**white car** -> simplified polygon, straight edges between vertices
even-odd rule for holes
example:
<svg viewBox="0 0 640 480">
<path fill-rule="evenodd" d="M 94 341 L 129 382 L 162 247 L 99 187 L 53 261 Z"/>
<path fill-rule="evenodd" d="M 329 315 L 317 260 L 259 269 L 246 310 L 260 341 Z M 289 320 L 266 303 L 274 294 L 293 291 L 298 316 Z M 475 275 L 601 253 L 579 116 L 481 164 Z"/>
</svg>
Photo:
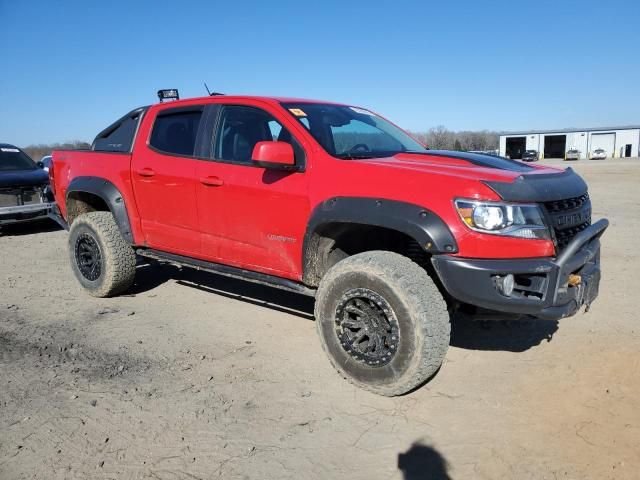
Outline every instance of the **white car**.
<svg viewBox="0 0 640 480">
<path fill-rule="evenodd" d="M 46 155 L 41 158 L 40 162 L 38 162 L 38 166 L 44 170 L 44 171 L 49 172 L 49 169 L 51 165 L 52 157 L 51 155 Z"/>
<path fill-rule="evenodd" d="M 590 159 L 598 159 L 602 160 L 607 158 L 607 153 L 604 149 L 600 148 L 598 148 L 591 152 Z"/>
</svg>

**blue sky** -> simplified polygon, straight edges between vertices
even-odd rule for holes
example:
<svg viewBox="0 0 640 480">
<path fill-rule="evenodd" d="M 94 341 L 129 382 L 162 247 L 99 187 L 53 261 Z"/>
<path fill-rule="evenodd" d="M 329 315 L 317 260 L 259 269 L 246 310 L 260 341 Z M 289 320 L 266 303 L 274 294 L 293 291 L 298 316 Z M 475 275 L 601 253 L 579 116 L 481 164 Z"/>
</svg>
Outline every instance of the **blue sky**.
<svg viewBox="0 0 640 480">
<path fill-rule="evenodd" d="M 0 0 L 0 140 L 21 145 L 81 139 L 90 141 L 97 132 L 133 107 L 156 102 L 156 89 L 178 87 L 183 98 L 204 95 L 203 80 L 214 90 L 228 93 L 291 96 L 339 101 L 372 108 L 409 130 L 421 131 L 440 124 L 452 129 L 487 129 L 504 130 L 632 124 L 640 124 L 640 1 L 452 1 L 448 2 L 414 1 L 214 1 L 58 1 Z"/>
</svg>

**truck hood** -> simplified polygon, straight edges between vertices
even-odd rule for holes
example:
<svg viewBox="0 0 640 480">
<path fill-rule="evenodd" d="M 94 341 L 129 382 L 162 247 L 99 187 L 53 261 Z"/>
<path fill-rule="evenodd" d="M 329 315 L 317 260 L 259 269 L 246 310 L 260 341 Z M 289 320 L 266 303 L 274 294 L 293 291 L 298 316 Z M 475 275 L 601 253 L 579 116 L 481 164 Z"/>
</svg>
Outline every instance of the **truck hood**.
<svg viewBox="0 0 640 480">
<path fill-rule="evenodd" d="M 39 169 L 28 170 L 6 171 L 0 171 L 0 188 L 5 187 L 34 186 L 48 184 L 48 174 L 44 170 L 37 168 Z"/>
<path fill-rule="evenodd" d="M 400 153 L 391 157 L 367 159 L 361 161 L 384 167 L 405 170 L 409 170 L 419 173 L 425 173 L 449 175 L 479 181 L 512 181 L 523 175 L 561 174 L 564 170 L 538 165 L 531 165 L 500 157 L 462 152 L 439 151 L 435 150 L 422 153 Z"/>
<path fill-rule="evenodd" d="M 570 168 L 565 170 L 541 165 L 532 165 L 500 157 L 465 152 L 429 151 L 424 153 L 401 153 L 392 157 L 368 159 L 362 161 L 384 168 L 407 170 L 420 174 L 451 176 L 481 182 L 493 190 L 504 200 L 523 202 L 545 202 L 577 197 L 587 192 L 587 184 Z"/>
</svg>

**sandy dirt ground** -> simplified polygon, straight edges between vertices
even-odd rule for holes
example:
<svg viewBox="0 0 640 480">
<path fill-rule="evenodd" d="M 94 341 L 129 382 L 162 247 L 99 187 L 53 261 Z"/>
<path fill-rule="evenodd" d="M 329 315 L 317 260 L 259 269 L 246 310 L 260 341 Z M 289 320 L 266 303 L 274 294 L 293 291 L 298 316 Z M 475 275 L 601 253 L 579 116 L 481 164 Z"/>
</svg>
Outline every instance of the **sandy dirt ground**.
<svg viewBox="0 0 640 480">
<path fill-rule="evenodd" d="M 349 385 L 333 371 L 317 340 L 310 299 L 207 274 L 160 265 L 140 265 L 135 288 L 127 295 L 112 299 L 93 299 L 80 290 L 67 264 L 66 233 L 47 223 L 5 229 L 0 237 L 0 479 L 213 479 L 425 479 L 625 479 L 640 479 L 640 331 L 635 278 L 640 262 L 637 243 L 640 236 L 640 160 L 579 161 L 571 165 L 589 181 L 595 218 L 608 217 L 612 225 L 603 238 L 603 279 L 600 296 L 590 312 L 557 322 L 534 321 L 482 323 L 455 319 L 451 344 L 444 366 L 431 382 L 411 394 L 395 398 L 378 397 Z"/>
</svg>

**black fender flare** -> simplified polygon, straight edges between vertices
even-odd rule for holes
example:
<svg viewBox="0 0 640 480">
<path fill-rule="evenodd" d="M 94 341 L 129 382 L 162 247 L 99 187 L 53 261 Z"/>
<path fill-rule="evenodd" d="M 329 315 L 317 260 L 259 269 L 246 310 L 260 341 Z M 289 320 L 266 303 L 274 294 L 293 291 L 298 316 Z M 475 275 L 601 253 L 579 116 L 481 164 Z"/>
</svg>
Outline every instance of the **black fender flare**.
<svg viewBox="0 0 640 480">
<path fill-rule="evenodd" d="M 314 268 L 310 263 L 311 256 L 309 250 L 315 248 L 312 240 L 314 233 L 323 224 L 337 223 L 367 225 L 382 227 L 403 233 L 414 239 L 428 254 L 449 254 L 458 252 L 457 243 L 449 227 L 437 214 L 422 206 L 395 200 L 360 197 L 334 197 L 320 203 L 311 213 L 304 239 L 303 252 L 303 264 L 306 276 Z"/>
<path fill-rule="evenodd" d="M 89 193 L 97 196 L 101 198 L 109 208 L 124 239 L 130 244 L 134 243 L 128 214 L 124 199 L 121 193 L 113 183 L 103 178 L 91 176 L 81 176 L 73 179 L 69 185 L 66 194 L 65 202 L 68 204 L 70 194 L 76 192 Z"/>
</svg>

